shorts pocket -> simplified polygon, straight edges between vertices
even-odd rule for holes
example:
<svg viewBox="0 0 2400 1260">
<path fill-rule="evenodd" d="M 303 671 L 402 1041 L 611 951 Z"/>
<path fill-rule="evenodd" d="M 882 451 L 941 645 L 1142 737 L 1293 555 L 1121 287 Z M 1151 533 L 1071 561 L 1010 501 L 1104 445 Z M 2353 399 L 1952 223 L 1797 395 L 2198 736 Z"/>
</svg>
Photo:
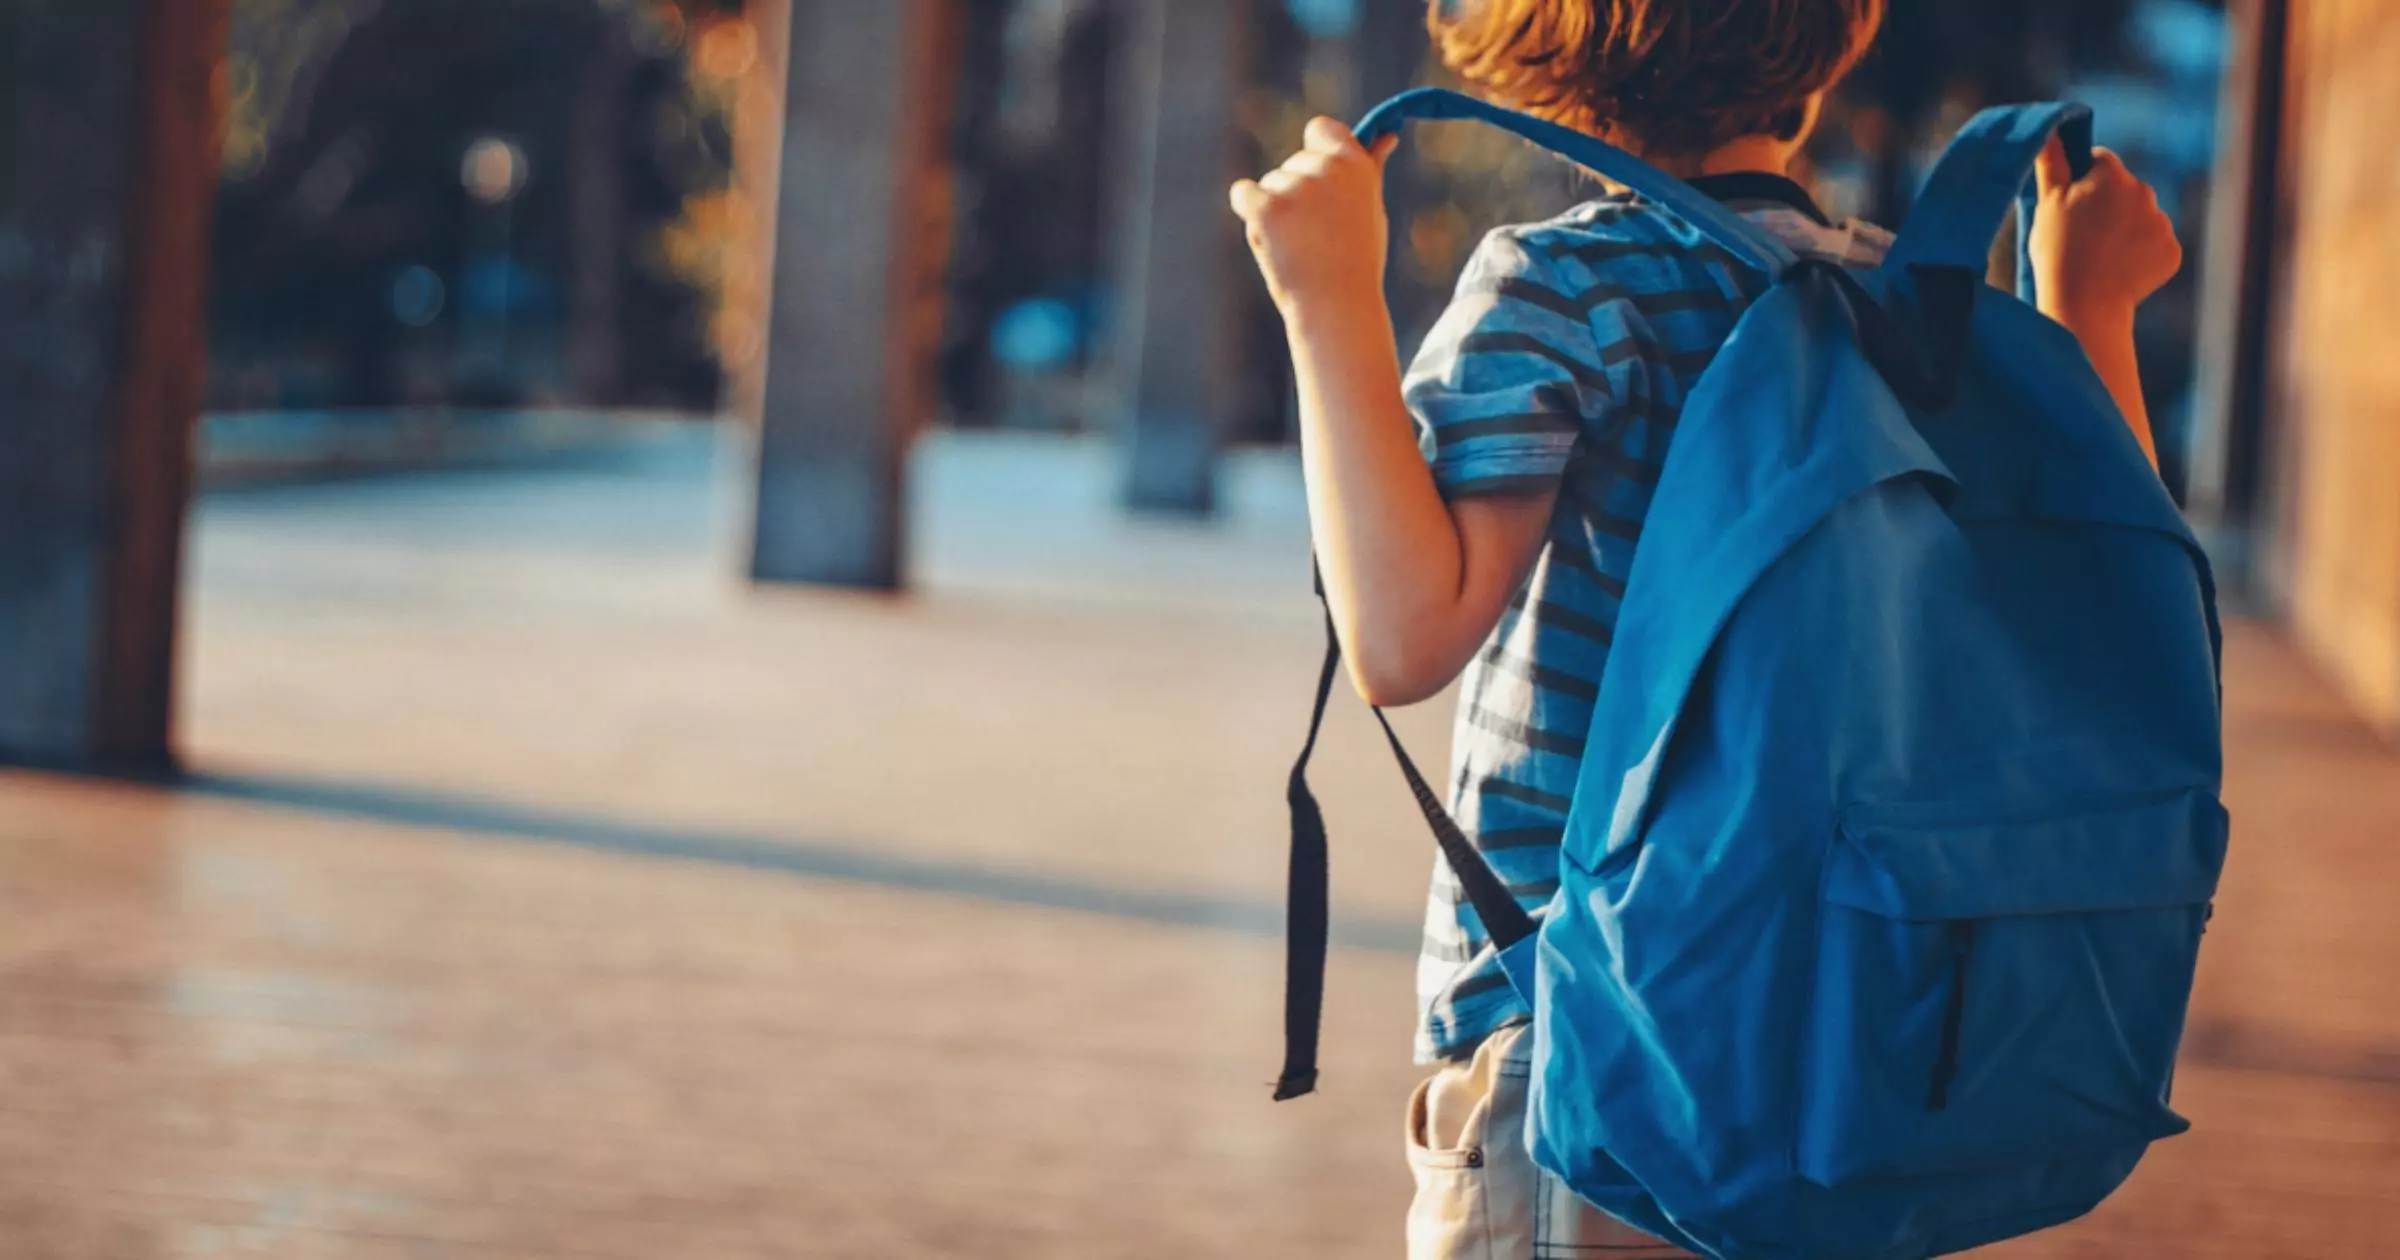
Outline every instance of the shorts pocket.
<svg viewBox="0 0 2400 1260">
<path fill-rule="evenodd" d="M 2134 798 L 2040 821 L 1943 820 L 1958 807 L 1892 806 L 1846 813 L 1826 871 L 1798 1148 L 1802 1175 L 1829 1187 L 1870 1179 L 2034 1165 L 2133 1148 L 2187 1128 L 2167 1100 L 2202 930 L 2226 843 L 2225 814 L 2212 793 L 2196 790 Z"/>
<path fill-rule="evenodd" d="M 1490 1202 L 1486 1175 L 1487 1153 L 1484 1145 L 1492 1103 L 1489 1074 L 1459 1065 L 1443 1069 L 1419 1084 L 1408 1105 L 1407 1154 L 1416 1189 L 1406 1223 L 1408 1260 L 1484 1260 L 1491 1255 Z M 1465 1107 L 1465 1118 L 1456 1135 L 1432 1133 L 1436 1108 Z"/>
</svg>

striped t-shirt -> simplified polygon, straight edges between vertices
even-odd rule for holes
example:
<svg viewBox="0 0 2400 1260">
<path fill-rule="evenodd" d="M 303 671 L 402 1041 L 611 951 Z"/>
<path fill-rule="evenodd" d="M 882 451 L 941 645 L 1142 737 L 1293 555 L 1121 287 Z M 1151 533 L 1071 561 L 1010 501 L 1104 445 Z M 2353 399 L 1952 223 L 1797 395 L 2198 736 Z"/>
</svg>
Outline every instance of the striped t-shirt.
<svg viewBox="0 0 2400 1260">
<path fill-rule="evenodd" d="M 1670 212 L 1628 194 L 1588 202 L 1548 222 L 1500 229 L 1483 242 L 1406 376 L 1406 395 L 1439 487 L 1450 497 L 1559 488 L 1547 541 L 1522 588 L 1462 676 L 1454 748 L 1452 805 L 1459 821 L 1527 909 L 1539 913 L 1558 889 L 1559 844 L 1628 572 L 1682 402 L 1765 280 Z M 1416 1054 L 1425 1061 L 1466 1057 L 1489 1034 L 1527 1016 L 1450 868 L 1436 864 L 1418 976 L 1423 1011 Z M 1692 181 L 1801 253 L 1861 266 L 1879 262 L 1892 238 L 1871 224 L 1831 224 L 1798 185 L 1775 175 L 1738 174 Z"/>
</svg>

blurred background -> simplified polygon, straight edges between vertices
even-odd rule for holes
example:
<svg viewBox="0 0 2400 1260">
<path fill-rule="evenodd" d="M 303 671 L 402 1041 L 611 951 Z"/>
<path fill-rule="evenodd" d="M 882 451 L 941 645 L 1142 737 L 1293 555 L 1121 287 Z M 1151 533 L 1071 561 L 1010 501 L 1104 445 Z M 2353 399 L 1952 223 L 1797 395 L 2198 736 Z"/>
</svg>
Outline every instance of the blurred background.
<svg viewBox="0 0 2400 1260">
<path fill-rule="evenodd" d="M 1391 1256 L 1400 1248 L 1413 961 L 1432 851 L 1363 714 L 1338 709 L 1317 776 L 1336 839 L 1336 929 L 1321 1093 L 1277 1108 L 1285 774 L 1319 649 L 1281 334 L 1224 206 L 1224 185 L 1281 159 L 1307 120 L 1440 77 L 1414 0 L 17 0 L 0 10 L 0 720 L 0 1044 L 0 1257 Z M 1947 135 L 1985 103 L 2080 98 L 2182 228 L 2190 264 L 2142 315 L 2143 367 L 2171 483 L 2216 553 L 2230 604 L 2227 792 L 2239 838 L 2205 959 L 2177 1102 L 2196 1122 L 2093 1218 L 1988 1253 L 2013 1257 L 2350 1257 L 2400 1234 L 2400 355 L 2400 215 L 2388 129 L 2400 112 L 2400 4 L 2382 0 L 1897 0 L 1880 47 L 1831 109 L 1803 172 L 1831 209 L 1896 225 Z M 1459 126 L 1420 129 L 1393 165 L 1391 304 L 1413 344 L 1483 231 L 1590 196 L 1580 178 L 1515 141 Z M 1402 715 L 1426 756 L 1447 740 L 1445 700 Z"/>
</svg>

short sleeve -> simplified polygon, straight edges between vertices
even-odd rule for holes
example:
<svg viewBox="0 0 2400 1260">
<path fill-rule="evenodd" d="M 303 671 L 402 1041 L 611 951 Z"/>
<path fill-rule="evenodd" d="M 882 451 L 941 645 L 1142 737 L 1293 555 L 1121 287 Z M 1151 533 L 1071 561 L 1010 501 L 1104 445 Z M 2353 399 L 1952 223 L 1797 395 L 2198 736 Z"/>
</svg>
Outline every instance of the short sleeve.
<svg viewBox="0 0 2400 1260">
<path fill-rule="evenodd" d="M 1584 427 L 1607 416 L 1616 395 L 1585 297 L 1562 286 L 1544 260 L 1514 229 L 1488 235 L 1468 264 L 1451 303 L 1426 338 L 1404 379 L 1404 394 L 1439 489 L 1448 497 L 1548 489 L 1559 481 Z"/>
</svg>

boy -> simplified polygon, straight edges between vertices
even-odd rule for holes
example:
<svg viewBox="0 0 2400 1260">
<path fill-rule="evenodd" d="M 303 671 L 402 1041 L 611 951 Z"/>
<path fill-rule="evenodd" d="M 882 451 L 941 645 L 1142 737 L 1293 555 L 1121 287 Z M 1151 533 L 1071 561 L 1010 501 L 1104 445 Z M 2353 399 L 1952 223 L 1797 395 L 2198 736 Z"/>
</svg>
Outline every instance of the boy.
<svg viewBox="0 0 2400 1260">
<path fill-rule="evenodd" d="M 1558 845 L 1635 545 L 1683 399 L 1765 281 L 1662 209 L 1627 195 L 1602 196 L 1548 222 L 1494 231 L 1468 265 L 1455 298 L 1403 378 L 1381 289 L 1387 236 L 1379 178 L 1393 140 L 1368 151 L 1336 120 L 1312 121 L 1302 153 L 1230 196 L 1286 324 L 1294 359 L 1310 515 L 1326 590 L 1356 689 L 1376 705 L 1413 704 L 1461 679 L 1452 809 L 1529 911 L 1540 911 L 1557 887 Z M 1891 236 L 1867 224 L 1833 224 L 1785 172 L 1813 128 L 1828 90 L 1864 55 L 1883 17 L 1883 0 L 1479 0 L 1435 0 L 1429 25 L 1446 64 L 1487 96 L 1612 141 L 1725 201 L 1801 253 L 1866 267 L 1880 262 Z M 1530 1164 L 1523 1147 L 1528 1020 L 1451 873 L 1437 869 L 1420 969 L 1419 1060 L 1440 1065 L 1411 1102 L 1408 1133 L 1418 1192 L 1407 1232 L 1414 1257 L 1665 1256 L 1681 1254 L 1605 1218 Z M 2180 248 L 2152 193 L 2106 151 L 2078 182 L 2055 144 L 2039 167 L 2042 202 L 2032 243 L 2042 310 L 2075 333 L 2146 449 L 2152 444 L 2132 345 L 2133 310 L 2180 267 Z"/>
</svg>

